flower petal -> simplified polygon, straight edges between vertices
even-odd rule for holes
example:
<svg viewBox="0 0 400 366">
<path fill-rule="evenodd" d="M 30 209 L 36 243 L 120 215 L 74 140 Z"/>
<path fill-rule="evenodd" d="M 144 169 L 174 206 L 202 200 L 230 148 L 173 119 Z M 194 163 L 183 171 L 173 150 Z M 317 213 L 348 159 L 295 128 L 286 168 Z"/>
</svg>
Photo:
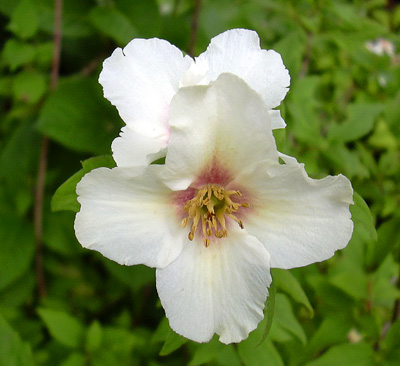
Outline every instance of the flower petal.
<svg viewBox="0 0 400 366">
<path fill-rule="evenodd" d="M 232 73 L 240 77 L 244 80 L 256 91 L 260 94 L 267 105 L 270 109 L 279 105 L 286 95 L 290 81 L 290 77 L 288 72 L 284 65 L 280 54 L 272 50 L 262 50 L 260 47 L 260 41 L 256 32 L 244 29 L 231 29 L 213 38 L 210 43 L 206 51 L 196 58 L 196 65 L 200 70 L 209 69 L 200 83 L 207 84 L 211 81 L 215 81 L 221 73 Z"/>
<path fill-rule="evenodd" d="M 269 271 L 269 254 L 257 239 L 238 229 L 230 231 L 227 239 L 219 239 L 206 249 L 201 241 L 188 243 L 178 258 L 167 267 L 156 271 L 156 282 L 159 295 L 172 329 L 183 336 L 198 342 L 206 342 L 210 340 L 215 332 L 220 336 L 220 341 L 224 343 L 239 342 L 247 337 L 249 333 L 256 328 L 258 323 L 263 319 L 263 309 L 268 292 L 267 288 L 271 282 L 271 277 Z"/>
<path fill-rule="evenodd" d="M 209 86 L 193 86 L 180 89 L 171 102 L 170 116 L 171 134 L 166 162 L 166 170 L 163 176 L 167 185 L 175 190 L 186 189 L 191 182 L 205 169 L 216 161 L 219 165 L 229 169 L 234 176 L 250 163 L 265 160 L 278 161 L 278 155 L 270 124 L 269 112 L 259 95 L 237 76 L 230 74 L 222 74 L 216 81 Z"/>
<path fill-rule="evenodd" d="M 81 208 L 75 219 L 75 233 L 82 246 L 98 251 L 108 258 L 125 265 L 144 264 L 153 267 L 162 267 L 167 265 L 177 257 L 181 251 L 183 244 L 188 241 L 186 232 L 182 230 L 180 222 L 176 215 L 171 215 L 170 190 L 160 182 L 157 173 L 160 167 L 156 166 L 151 166 L 146 169 L 142 168 L 116 168 L 112 169 L 102 168 L 96 169 L 85 175 L 77 186 L 78 200 L 81 204 Z"/>
<path fill-rule="evenodd" d="M 109 58 L 104 61 L 103 68 L 99 80 L 103 87 L 105 97 L 111 101 L 117 108 L 121 117 L 129 127 L 138 132 L 150 137 L 167 139 L 169 135 L 168 122 L 169 106 L 171 99 L 178 89 L 180 80 L 184 72 L 193 61 L 189 56 L 184 57 L 180 50 L 166 41 L 154 38 L 146 40 L 142 39 L 134 39 L 123 49 L 117 48 Z"/>
<path fill-rule="evenodd" d="M 149 137 L 136 132 L 127 126 L 126 126 L 121 129 L 120 137 L 117 137 L 112 143 L 113 157 L 118 167 L 141 166 L 145 166 L 165 155 L 166 143 L 159 139 Z"/>
<path fill-rule="evenodd" d="M 271 255 L 271 268 L 290 268 L 303 266 L 330 258 L 336 250 L 344 248 L 348 243 L 351 237 L 353 228 L 349 206 L 353 203 L 352 198 L 353 191 L 349 180 L 343 176 L 329 176 L 319 180 L 309 178 L 306 173 L 303 164 L 299 164 L 295 159 L 281 154 L 281 156 L 288 164 L 273 167 L 262 164 L 257 164 L 241 174 L 235 181 L 246 187 L 252 196 L 251 209 L 246 217 L 241 218 L 247 231 L 259 239 Z"/>
<path fill-rule="evenodd" d="M 286 124 L 281 115 L 279 110 L 270 110 L 269 113 L 270 116 L 272 129 L 276 129 L 285 128 L 286 126 Z"/>
</svg>

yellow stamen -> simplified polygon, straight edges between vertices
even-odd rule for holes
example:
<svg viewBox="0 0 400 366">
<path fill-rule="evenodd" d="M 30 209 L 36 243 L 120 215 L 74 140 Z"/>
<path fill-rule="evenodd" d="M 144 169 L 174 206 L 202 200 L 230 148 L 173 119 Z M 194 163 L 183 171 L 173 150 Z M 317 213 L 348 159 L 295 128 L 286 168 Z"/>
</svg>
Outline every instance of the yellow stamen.
<svg viewBox="0 0 400 366">
<path fill-rule="evenodd" d="M 213 235 L 217 238 L 227 237 L 228 233 L 225 217 L 228 217 L 237 222 L 240 228 L 244 228 L 243 222 L 233 214 L 243 207 L 247 208 L 251 206 L 245 202 L 241 203 L 233 202 L 230 196 L 242 197 L 241 191 L 233 190 L 226 191 L 222 186 L 208 184 L 197 191 L 193 199 L 186 201 L 183 208 L 188 216 L 182 220 L 182 227 L 185 228 L 191 219 L 192 223 L 191 229 L 188 235 L 189 240 L 193 240 L 198 227 L 199 221 L 201 225 L 201 230 L 204 240 L 205 247 L 209 247 L 210 243 L 209 237 Z"/>
</svg>

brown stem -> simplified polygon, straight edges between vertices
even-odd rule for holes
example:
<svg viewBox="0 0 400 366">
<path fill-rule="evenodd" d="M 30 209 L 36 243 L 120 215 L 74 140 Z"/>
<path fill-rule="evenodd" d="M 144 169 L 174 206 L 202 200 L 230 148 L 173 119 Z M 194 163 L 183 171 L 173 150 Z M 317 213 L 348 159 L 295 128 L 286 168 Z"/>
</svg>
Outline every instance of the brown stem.
<svg viewBox="0 0 400 366">
<path fill-rule="evenodd" d="M 303 61 L 301 70 L 299 76 L 299 78 L 302 78 L 306 76 L 308 72 L 311 55 L 312 47 L 312 34 L 310 33 L 309 32 L 307 36 L 306 51 L 305 56 Z"/>
<path fill-rule="evenodd" d="M 201 5 L 201 0 L 195 0 L 195 6 L 193 15 L 192 20 L 190 37 L 190 41 L 188 49 L 188 54 L 193 57 L 194 55 L 194 50 L 196 42 L 197 36 L 198 26 L 198 22 L 200 13 Z"/>
<path fill-rule="evenodd" d="M 400 299 L 398 299 L 395 301 L 394 308 L 392 318 L 392 322 L 394 322 L 398 319 L 400 319 Z M 399 273 L 396 285 L 397 289 L 399 289 L 400 291 L 400 273 Z"/>
<path fill-rule="evenodd" d="M 46 296 L 46 289 L 43 266 L 43 206 L 44 192 L 49 146 L 49 140 L 45 135 L 42 140 L 35 196 L 34 217 L 34 227 L 36 248 L 35 263 L 36 274 L 38 285 L 39 294 L 42 298 Z M 61 52 L 61 44 L 62 32 L 61 28 L 62 18 L 62 0 L 55 0 L 54 24 L 53 37 L 54 44 L 50 90 L 54 91 L 57 87 L 58 83 L 60 58 Z"/>
<path fill-rule="evenodd" d="M 46 170 L 47 165 L 48 145 L 48 138 L 43 136 L 40 157 L 39 166 L 35 196 L 34 219 L 34 224 L 36 248 L 35 264 L 36 268 L 36 273 L 39 293 L 40 297 L 46 297 L 46 289 L 44 277 L 43 264 L 43 244 L 42 246 L 43 228 L 42 222 L 43 204 L 44 189 Z"/>
</svg>

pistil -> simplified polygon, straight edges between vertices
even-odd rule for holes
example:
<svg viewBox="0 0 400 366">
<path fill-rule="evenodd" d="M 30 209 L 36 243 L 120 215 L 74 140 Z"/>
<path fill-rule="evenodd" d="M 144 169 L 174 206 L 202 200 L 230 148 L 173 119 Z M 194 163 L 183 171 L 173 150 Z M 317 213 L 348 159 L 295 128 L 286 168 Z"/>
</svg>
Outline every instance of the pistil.
<svg viewBox="0 0 400 366">
<path fill-rule="evenodd" d="M 182 227 L 185 228 L 191 220 L 191 229 L 188 235 L 189 240 L 193 240 L 200 222 L 205 247 L 210 246 L 210 239 L 213 235 L 217 238 L 227 237 L 228 233 L 226 222 L 226 216 L 237 222 L 240 228 L 244 228 L 243 222 L 238 217 L 234 215 L 241 207 L 251 207 L 247 202 L 239 203 L 232 201 L 231 196 L 242 197 L 241 191 L 235 190 L 228 190 L 218 185 L 209 184 L 199 189 L 196 194 L 192 199 L 185 202 L 183 209 L 189 215 L 182 220 Z"/>
</svg>

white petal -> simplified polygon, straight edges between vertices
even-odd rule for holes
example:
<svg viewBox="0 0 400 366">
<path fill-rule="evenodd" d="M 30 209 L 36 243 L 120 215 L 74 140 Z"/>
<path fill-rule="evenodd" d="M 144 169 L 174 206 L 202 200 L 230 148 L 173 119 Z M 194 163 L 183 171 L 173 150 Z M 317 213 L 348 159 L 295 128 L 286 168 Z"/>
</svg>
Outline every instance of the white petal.
<svg viewBox="0 0 400 366">
<path fill-rule="evenodd" d="M 178 256 L 184 243 L 188 241 L 187 234 L 182 228 L 177 216 L 171 213 L 170 190 L 158 180 L 157 172 L 160 167 L 152 166 L 146 169 L 142 168 L 116 168 L 112 169 L 102 168 L 96 169 L 84 176 L 77 186 L 78 200 L 81 204 L 81 208 L 75 219 L 75 232 L 79 242 L 85 247 L 98 251 L 108 258 L 125 265 L 144 264 L 153 267 L 162 267 L 168 264 Z"/>
<path fill-rule="evenodd" d="M 311 179 L 307 175 L 302 164 L 297 163 L 294 159 L 287 156 L 281 155 L 288 165 L 278 165 L 272 168 L 259 163 L 236 178 L 237 182 L 246 187 L 251 194 L 251 213 L 241 218 L 247 231 L 258 238 L 264 245 L 271 255 L 271 267 L 288 268 L 303 266 L 330 258 L 336 250 L 344 248 L 351 238 L 353 227 L 349 206 L 353 203 L 352 198 L 353 191 L 349 180 L 343 176 L 329 176 L 320 180 Z"/>
<path fill-rule="evenodd" d="M 142 39 L 134 39 L 123 49 L 117 48 L 109 58 L 104 61 L 103 68 L 99 80 L 103 87 L 105 97 L 110 100 L 112 104 L 116 106 L 122 118 L 126 124 L 139 133 L 156 138 L 165 138 L 169 136 L 168 120 L 169 106 L 171 99 L 178 89 L 180 80 L 184 72 L 193 61 L 190 57 L 184 57 L 180 50 L 166 41 L 154 38 L 146 40 Z"/>
<path fill-rule="evenodd" d="M 209 86 L 193 86 L 180 89 L 171 103 L 170 122 L 172 134 L 169 143 L 166 164 L 165 182 L 173 189 L 184 189 L 215 162 L 231 172 L 234 176 L 251 163 L 263 160 L 279 161 L 274 138 L 271 129 L 268 110 L 259 95 L 248 86 L 243 80 L 232 74 L 222 74 L 216 81 Z"/>
<path fill-rule="evenodd" d="M 165 151 L 167 143 L 162 141 L 163 140 L 149 137 L 136 132 L 127 126 L 126 126 L 121 129 L 120 137 L 117 137 L 112 143 L 113 157 L 118 167 L 140 166 L 144 166 L 148 165 L 159 157 L 165 156 Z"/>
<path fill-rule="evenodd" d="M 290 76 L 284 65 L 280 54 L 272 50 L 261 50 L 259 38 L 256 32 L 243 29 L 233 29 L 225 32 L 213 38 L 210 43 L 206 51 L 196 59 L 196 65 L 203 70 L 208 68 L 208 72 L 201 81 L 203 84 L 207 84 L 211 81 L 216 80 L 219 75 L 227 72 L 232 73 L 240 77 L 244 80 L 255 90 L 260 94 L 269 108 L 273 108 L 279 105 L 286 95 L 290 81 Z"/>
<path fill-rule="evenodd" d="M 203 242 L 192 242 L 186 245 L 178 258 L 168 266 L 162 269 L 157 269 L 156 274 L 157 288 L 161 301 L 173 330 L 189 339 L 199 342 L 208 342 L 216 332 L 220 337 L 220 341 L 224 343 L 239 342 L 247 337 L 249 333 L 256 328 L 258 323 L 263 319 L 263 308 L 268 292 L 267 288 L 271 282 L 269 270 L 269 255 L 258 240 L 244 232 L 238 229 L 229 231 L 228 238 L 218 240 L 205 249 Z"/>
<path fill-rule="evenodd" d="M 286 126 L 286 124 L 281 115 L 279 110 L 270 110 L 269 113 L 269 117 L 270 115 L 272 129 L 276 129 L 285 128 Z"/>
</svg>

